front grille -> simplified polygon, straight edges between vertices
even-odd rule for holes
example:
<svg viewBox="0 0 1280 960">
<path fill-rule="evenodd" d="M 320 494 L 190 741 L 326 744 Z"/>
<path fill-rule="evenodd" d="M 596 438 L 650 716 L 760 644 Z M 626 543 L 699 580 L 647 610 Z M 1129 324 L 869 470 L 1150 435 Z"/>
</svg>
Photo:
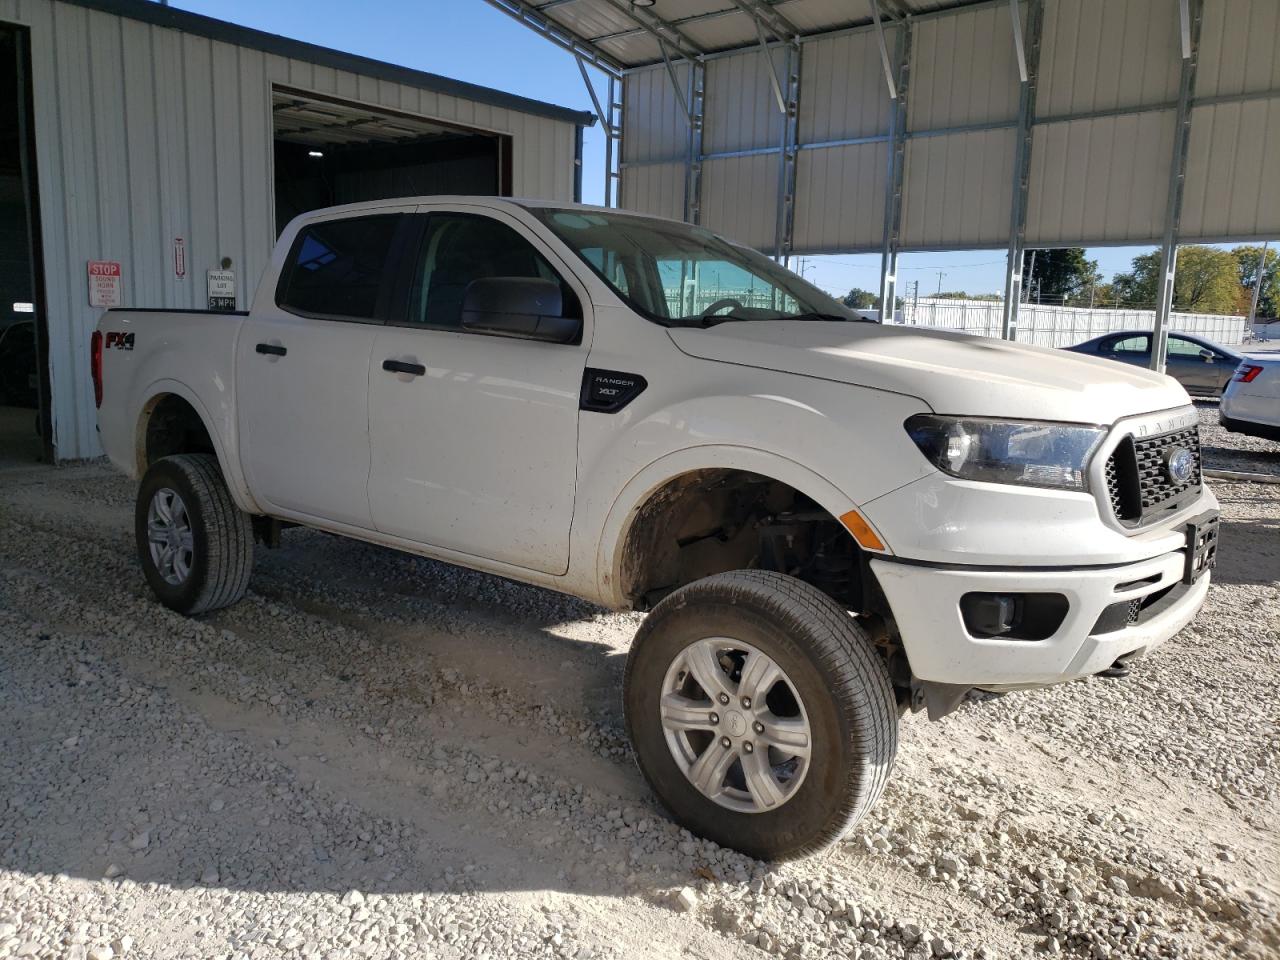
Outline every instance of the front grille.
<svg viewBox="0 0 1280 960">
<path fill-rule="evenodd" d="M 1106 465 L 1105 474 L 1110 502 L 1116 517 L 1124 525 L 1134 527 L 1145 525 L 1179 509 L 1199 495 L 1201 484 L 1201 457 L 1198 424 L 1186 428 L 1148 437 L 1126 436 L 1112 453 Z M 1170 452 L 1185 447 L 1193 457 L 1192 475 L 1184 482 L 1177 482 L 1171 476 L 1167 465 Z"/>
</svg>

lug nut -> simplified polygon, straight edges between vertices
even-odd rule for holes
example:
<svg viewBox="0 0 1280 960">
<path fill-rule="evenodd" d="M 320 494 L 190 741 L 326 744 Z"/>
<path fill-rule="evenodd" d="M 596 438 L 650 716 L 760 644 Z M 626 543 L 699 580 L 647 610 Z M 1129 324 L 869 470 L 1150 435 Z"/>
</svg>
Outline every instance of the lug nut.
<svg viewBox="0 0 1280 960">
<path fill-rule="evenodd" d="M 765 729 L 763 724 L 757 721 L 753 725 L 754 731 L 758 734 L 763 734 Z"/>
<path fill-rule="evenodd" d="M 745 696 L 741 698 L 741 702 L 744 709 L 751 709 L 751 703 L 752 702 L 750 697 Z"/>
<path fill-rule="evenodd" d="M 718 724 L 719 719 L 718 714 L 712 712 L 709 716 L 709 722 L 713 725 Z"/>
<path fill-rule="evenodd" d="M 726 736 L 721 738 L 721 745 L 726 749 L 730 747 L 731 743 L 730 738 Z"/>
<path fill-rule="evenodd" d="M 730 699 L 728 695 L 724 693 L 722 693 L 718 695 L 719 702 L 723 705 L 728 704 Z"/>
<path fill-rule="evenodd" d="M 753 752 L 753 744 L 749 741 L 743 743 L 743 747 L 744 751 L 749 754 Z"/>
</svg>

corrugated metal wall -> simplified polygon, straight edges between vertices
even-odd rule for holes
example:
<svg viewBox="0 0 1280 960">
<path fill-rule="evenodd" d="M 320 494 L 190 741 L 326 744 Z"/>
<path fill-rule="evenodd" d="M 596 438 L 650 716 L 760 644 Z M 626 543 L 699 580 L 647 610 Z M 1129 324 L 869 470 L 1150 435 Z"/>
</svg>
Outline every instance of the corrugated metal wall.
<svg viewBox="0 0 1280 960">
<path fill-rule="evenodd" d="M 89 336 L 101 312 L 87 306 L 86 260 L 107 259 L 122 262 L 124 304 L 176 308 L 206 306 L 205 271 L 230 256 L 236 273 L 240 306 L 248 305 L 273 245 L 271 83 L 280 84 L 513 135 L 513 192 L 519 196 L 573 199 L 575 125 L 271 54 L 50 0 L 0 0 L 0 19 L 31 27 L 36 142 L 45 267 L 55 445 L 59 458 L 97 456 L 96 421 L 87 355 Z M 186 242 L 187 279 L 176 278 L 172 265 L 174 237 Z"/>
<path fill-rule="evenodd" d="M 1175 121 L 1174 111 L 1160 111 L 1049 124 L 1036 127 L 1033 140 L 1026 237 L 1029 244 L 1052 245 L 1067 237 L 1079 238 L 1079 243 L 1100 244 L 1149 241 L 1161 236 L 1164 224 Z"/>
<path fill-rule="evenodd" d="M 1159 242 L 1163 232 L 1181 62 L 1178 0 L 1045 0 L 1028 198 L 1027 243 L 1043 246 Z M 1019 86 L 1008 2 L 999 0 L 913 20 L 901 237 L 903 249 L 1004 247 L 1008 240 Z M 1275 0 L 1205 0 L 1181 231 L 1183 243 L 1280 235 L 1280 178 L 1274 175 L 1280 140 L 1280 3 Z M 878 251 L 882 245 L 890 111 L 875 33 L 859 28 L 802 40 L 794 253 Z M 758 48 L 707 57 L 703 223 L 772 253 L 778 192 L 766 185 L 780 163 L 781 120 Z M 623 170 L 623 202 L 637 209 L 678 216 L 682 208 L 687 124 L 660 66 L 629 71 L 623 87 L 628 108 L 623 150 L 638 163 Z M 768 150 L 750 158 L 716 158 L 719 151 Z M 673 165 L 659 172 L 642 166 L 658 160 Z M 892 53 L 897 29 L 887 30 Z"/>
<path fill-rule="evenodd" d="M 1215 0 L 1205 6 L 1197 80 L 1197 97 L 1228 98 L 1262 94 L 1262 99 L 1206 105 L 1194 108 L 1181 227 L 1184 235 L 1211 238 L 1277 237 L 1280 233 L 1280 87 L 1280 3 L 1275 0 Z"/>
</svg>

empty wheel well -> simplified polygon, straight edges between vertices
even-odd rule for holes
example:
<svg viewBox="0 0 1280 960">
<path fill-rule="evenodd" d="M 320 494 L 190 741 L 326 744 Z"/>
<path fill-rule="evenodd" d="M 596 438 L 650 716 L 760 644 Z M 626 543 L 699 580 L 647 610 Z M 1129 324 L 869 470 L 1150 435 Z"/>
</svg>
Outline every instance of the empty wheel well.
<svg viewBox="0 0 1280 960">
<path fill-rule="evenodd" d="M 837 519 L 809 497 L 785 483 L 755 473 L 729 469 L 709 469 L 686 473 L 669 481 L 651 495 L 634 518 L 625 537 L 620 575 L 622 590 L 632 605 L 645 610 L 678 587 L 713 574 L 748 568 L 766 569 L 793 575 L 817 587 L 849 610 L 864 612 L 868 607 L 873 583 L 858 544 Z"/>
<path fill-rule="evenodd" d="M 200 415 L 188 401 L 176 394 L 163 394 L 152 399 L 144 410 L 138 436 L 139 475 L 157 460 L 170 455 L 189 453 L 217 454 L 212 439 Z"/>
</svg>

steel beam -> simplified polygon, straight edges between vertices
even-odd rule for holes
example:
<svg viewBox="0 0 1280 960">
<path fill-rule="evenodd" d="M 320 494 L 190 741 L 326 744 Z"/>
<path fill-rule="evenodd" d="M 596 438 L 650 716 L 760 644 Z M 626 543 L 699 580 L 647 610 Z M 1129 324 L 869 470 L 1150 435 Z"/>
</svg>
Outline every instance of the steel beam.
<svg viewBox="0 0 1280 960">
<path fill-rule="evenodd" d="M 896 101 L 897 97 L 896 81 L 889 54 L 878 0 L 870 0 L 876 35 L 888 92 L 889 99 Z"/>
<path fill-rule="evenodd" d="M 575 59 L 579 68 L 585 86 L 603 126 L 607 136 L 611 134 L 609 118 L 602 105 L 587 71 L 585 60 L 581 55 L 575 54 Z"/>
<path fill-rule="evenodd" d="M 798 153 L 798 112 L 800 92 L 801 46 L 797 40 L 786 44 L 783 64 L 786 86 L 779 170 L 779 180 L 775 234 L 775 259 L 781 262 L 790 255 L 793 244 L 795 199 Z M 765 55 L 770 56 L 766 48 Z"/>
<path fill-rule="evenodd" d="M 687 150 L 685 161 L 685 221 L 691 223 L 701 223 L 701 181 L 703 157 L 703 143 L 705 88 L 705 63 L 696 60 L 689 66 L 689 92 L 688 99 L 690 108 Z"/>
<path fill-rule="evenodd" d="M 753 22 L 757 33 L 762 67 L 768 77 L 780 115 L 786 115 L 786 98 L 774 64 L 770 47 L 762 26 L 757 20 Z"/>
<path fill-rule="evenodd" d="M 800 31 L 791 21 L 769 4 L 758 0 L 730 0 L 738 9 L 756 22 L 757 26 L 767 28 L 778 40 L 789 42 L 799 37 Z"/>
<path fill-rule="evenodd" d="M 541 14 L 538 9 L 526 0 L 486 0 L 490 5 L 511 17 L 563 49 L 581 58 L 612 76 L 620 77 L 625 68 L 622 64 L 590 41 L 553 22 Z"/>
<path fill-rule="evenodd" d="M 667 74 L 677 101 L 688 122 L 692 125 L 692 113 L 688 99 L 682 89 L 664 41 L 659 40 L 659 44 Z"/>
<path fill-rule="evenodd" d="M 661 42 L 665 40 L 686 59 L 694 60 L 706 53 L 692 41 L 672 23 L 653 13 L 649 8 L 636 6 L 626 0 L 601 0 L 606 4 L 639 25 L 642 30 Z"/>
<path fill-rule="evenodd" d="M 1028 82 L 1029 76 L 1023 34 L 1020 23 L 1020 16 L 1018 6 L 1019 0 L 1009 0 L 1010 12 L 1013 30 L 1013 37 L 1015 49 L 1015 57 L 1018 65 L 1020 82 L 1024 84 Z"/>
<path fill-rule="evenodd" d="M 914 26 L 907 20 L 899 27 L 895 41 L 894 61 L 896 65 L 896 77 L 892 73 L 887 77 L 894 95 L 891 102 L 888 158 L 887 165 L 882 258 L 879 296 L 881 320 L 893 321 L 895 315 L 897 282 L 906 145 L 907 107 Z M 878 5 L 873 5 L 873 9 L 878 17 Z"/>
<path fill-rule="evenodd" d="M 1007 340 L 1016 340 L 1019 311 L 1022 298 L 1022 268 L 1024 253 L 1027 204 L 1036 102 L 1043 16 L 1043 0 L 1029 0 L 1025 37 L 1020 21 L 1017 2 L 1013 0 L 1010 5 L 1012 29 L 1016 48 L 1022 49 L 1026 79 L 1020 80 L 1019 109 L 1015 139 L 1009 236 L 1001 331 L 1002 337 Z"/>
<path fill-rule="evenodd" d="M 1184 38 L 1178 105 L 1167 197 L 1158 292 L 1152 335 L 1150 368 L 1160 372 L 1165 370 L 1167 351 L 1167 329 L 1173 302 L 1181 213 L 1198 59 L 1198 50 L 1203 11 L 1203 0 L 1183 0 L 1180 4 L 1181 31 Z"/>
<path fill-rule="evenodd" d="M 1248 318 L 1251 333 L 1253 325 L 1256 321 L 1257 312 L 1261 291 L 1265 283 L 1267 272 L 1267 260 L 1269 240 L 1264 242 L 1261 252 L 1259 264 L 1255 273 L 1254 286 Z"/>
<path fill-rule="evenodd" d="M 606 114 L 603 123 L 606 135 L 605 152 L 604 190 L 603 206 L 618 206 L 620 188 L 622 163 L 623 103 L 618 100 L 618 93 L 621 88 L 625 97 L 625 80 L 620 81 L 610 76 L 608 82 Z"/>
</svg>

